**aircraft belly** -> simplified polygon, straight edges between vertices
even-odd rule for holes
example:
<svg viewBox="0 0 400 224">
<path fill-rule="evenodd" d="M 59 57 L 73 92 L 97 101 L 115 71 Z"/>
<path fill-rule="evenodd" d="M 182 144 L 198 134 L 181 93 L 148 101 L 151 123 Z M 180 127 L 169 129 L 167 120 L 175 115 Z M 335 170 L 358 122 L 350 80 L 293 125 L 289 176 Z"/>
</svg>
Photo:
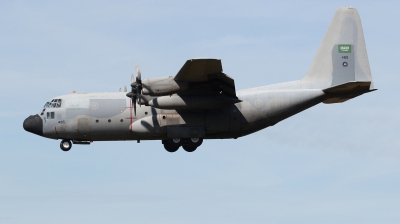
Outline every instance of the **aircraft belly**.
<svg viewBox="0 0 400 224">
<path fill-rule="evenodd" d="M 80 115 L 73 118 L 74 119 L 69 119 L 64 126 L 65 128 L 65 134 L 60 133 L 60 136 L 63 136 L 61 137 L 67 139 L 82 140 L 89 140 L 90 136 L 90 124 L 89 126 L 90 117 L 86 115 Z"/>
<path fill-rule="evenodd" d="M 213 136 L 213 135 L 221 133 L 225 133 L 228 132 L 229 128 L 229 115 L 226 110 L 220 109 L 217 109 L 213 110 L 208 110 L 205 115 L 205 133 L 207 137 Z"/>
<path fill-rule="evenodd" d="M 205 138 L 215 139 L 216 138 L 235 138 L 240 136 L 241 129 L 241 125 L 240 121 L 241 121 L 243 115 L 239 109 L 236 105 L 232 105 L 224 109 L 220 109 L 208 110 L 205 114 Z"/>
<path fill-rule="evenodd" d="M 240 119 L 241 115 L 239 109 L 233 105 L 225 109 L 201 110 L 197 112 L 191 111 L 158 110 L 159 114 L 154 114 L 134 121 L 130 128 L 134 135 L 137 135 L 139 139 L 154 138 L 162 139 L 171 138 L 188 138 L 192 137 L 211 138 L 221 137 L 228 138 L 238 137 L 240 134 Z"/>
<path fill-rule="evenodd" d="M 90 136 L 91 140 L 95 141 L 106 140 L 126 140 L 131 139 L 129 130 L 129 126 L 130 124 L 128 120 L 125 120 L 119 117 L 114 117 L 107 119 L 108 118 L 102 119 L 92 118 Z M 98 120 L 98 122 L 95 121 Z"/>
</svg>

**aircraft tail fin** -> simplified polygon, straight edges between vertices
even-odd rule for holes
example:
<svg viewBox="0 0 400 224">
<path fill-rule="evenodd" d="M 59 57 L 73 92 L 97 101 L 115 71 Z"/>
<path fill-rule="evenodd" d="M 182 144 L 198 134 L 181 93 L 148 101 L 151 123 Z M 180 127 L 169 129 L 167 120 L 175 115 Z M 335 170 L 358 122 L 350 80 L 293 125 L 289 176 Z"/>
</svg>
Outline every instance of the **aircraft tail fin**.
<svg viewBox="0 0 400 224">
<path fill-rule="evenodd" d="M 333 19 L 310 67 L 307 74 L 301 81 L 308 83 L 310 87 L 323 89 L 326 93 L 334 98 L 337 94 L 342 95 L 347 91 L 347 98 L 352 98 L 367 92 L 374 91 L 372 77 L 369 64 L 364 37 L 360 18 L 357 9 L 350 7 L 340 7 L 336 12 Z M 325 103 L 333 103 L 336 101 L 332 100 Z M 336 100 L 338 102 L 343 102 L 344 100 Z"/>
</svg>

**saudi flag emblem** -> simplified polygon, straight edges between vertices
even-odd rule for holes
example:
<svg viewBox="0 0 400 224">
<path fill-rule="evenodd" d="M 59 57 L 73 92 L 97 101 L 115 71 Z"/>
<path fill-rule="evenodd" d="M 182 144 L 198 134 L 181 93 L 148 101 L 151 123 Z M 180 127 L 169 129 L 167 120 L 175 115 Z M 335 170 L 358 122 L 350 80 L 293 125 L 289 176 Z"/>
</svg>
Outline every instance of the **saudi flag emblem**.
<svg viewBox="0 0 400 224">
<path fill-rule="evenodd" d="M 340 53 L 351 53 L 352 49 L 352 46 L 348 44 L 340 44 L 342 45 L 338 45 L 339 54 Z"/>
</svg>

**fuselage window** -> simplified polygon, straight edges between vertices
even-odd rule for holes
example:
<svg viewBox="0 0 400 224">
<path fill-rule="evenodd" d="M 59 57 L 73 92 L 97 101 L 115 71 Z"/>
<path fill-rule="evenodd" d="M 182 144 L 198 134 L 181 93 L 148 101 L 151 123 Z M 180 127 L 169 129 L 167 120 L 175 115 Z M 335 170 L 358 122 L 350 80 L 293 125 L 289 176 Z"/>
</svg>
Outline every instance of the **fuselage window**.
<svg viewBox="0 0 400 224">
<path fill-rule="evenodd" d="M 55 112 L 47 112 L 47 119 L 54 119 L 55 117 Z"/>
</svg>

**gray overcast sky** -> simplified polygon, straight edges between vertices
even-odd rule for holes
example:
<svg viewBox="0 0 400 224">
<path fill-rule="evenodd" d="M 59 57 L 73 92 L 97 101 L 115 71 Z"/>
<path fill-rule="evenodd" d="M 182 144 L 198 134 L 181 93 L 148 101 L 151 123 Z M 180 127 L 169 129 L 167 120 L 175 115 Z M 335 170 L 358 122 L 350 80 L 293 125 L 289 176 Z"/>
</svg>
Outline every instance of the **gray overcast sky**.
<svg viewBox="0 0 400 224">
<path fill-rule="evenodd" d="M 399 75 L 399 1 L 285 1 L 198 1 L 0 1 L 0 88 L 1 92 L 0 191 L 0 223 L 319 223 L 400 223 L 400 189 L 399 116 L 400 112 L 398 95 Z M 337 8 L 346 4 L 358 8 L 362 21 L 372 73 L 377 91 L 340 104 L 327 105 L 321 104 L 262 131 L 236 140 L 208 140 L 194 153 L 183 152 L 167 153 L 159 142 L 96 142 L 89 146 L 76 146 L 68 153 L 60 151 L 59 141 L 42 138 L 23 131 L 22 122 L 27 116 L 37 113 L 49 98 L 73 92 L 112 92 L 129 83 L 136 62 L 140 64 L 143 78 L 171 75 L 175 75 L 187 59 L 198 57 L 222 58 L 224 72 L 235 79 L 237 89 L 241 89 L 299 79 L 304 76 Z"/>
</svg>

